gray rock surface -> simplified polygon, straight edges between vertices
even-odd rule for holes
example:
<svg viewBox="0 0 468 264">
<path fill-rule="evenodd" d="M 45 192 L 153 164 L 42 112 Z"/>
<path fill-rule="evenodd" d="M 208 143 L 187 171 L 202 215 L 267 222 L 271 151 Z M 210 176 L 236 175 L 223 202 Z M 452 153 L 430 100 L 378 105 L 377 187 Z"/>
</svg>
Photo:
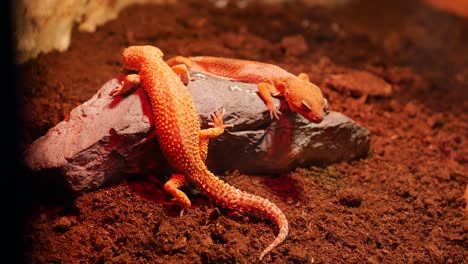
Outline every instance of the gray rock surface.
<svg viewBox="0 0 468 264">
<path fill-rule="evenodd" d="M 194 73 L 195 80 L 189 83 L 188 88 L 193 97 L 201 122 L 202 128 L 207 128 L 210 114 L 217 109 L 224 108 L 226 112 L 224 120 L 226 124 L 234 124 L 233 128 L 227 129 L 223 135 L 210 141 L 207 164 L 211 171 L 218 172 L 236 169 L 244 173 L 265 174 L 286 172 L 298 166 L 306 166 L 314 164 L 328 164 L 341 161 L 348 161 L 367 155 L 370 144 L 370 132 L 340 113 L 332 112 L 319 124 L 313 124 L 294 113 L 289 112 L 286 105 L 275 99 L 275 103 L 283 113 L 280 120 L 271 120 L 265 106 L 256 93 L 256 86 L 242 83 L 223 80 Z M 49 130 L 47 134 L 33 142 L 24 153 L 24 164 L 33 171 L 57 173 L 57 177 L 65 177 L 72 190 L 78 193 L 91 190 L 117 181 L 129 175 L 167 171 L 168 166 L 161 153 L 154 133 L 149 102 L 145 92 L 140 88 L 125 97 L 110 98 L 109 93 L 118 83 L 114 78 L 108 82 L 88 101 L 72 110 L 69 119 L 61 122 Z"/>
</svg>

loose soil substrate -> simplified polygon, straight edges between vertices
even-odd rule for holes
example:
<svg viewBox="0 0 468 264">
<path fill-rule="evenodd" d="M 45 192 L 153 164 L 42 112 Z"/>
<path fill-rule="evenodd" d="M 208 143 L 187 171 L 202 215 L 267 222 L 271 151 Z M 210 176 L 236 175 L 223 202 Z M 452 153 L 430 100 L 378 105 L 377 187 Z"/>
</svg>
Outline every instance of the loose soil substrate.
<svg viewBox="0 0 468 264">
<path fill-rule="evenodd" d="M 245 58 L 275 63 L 294 73 L 305 72 L 319 85 L 329 74 L 342 72 L 349 68 L 370 71 L 390 82 L 395 90 L 391 99 L 369 98 L 365 101 L 322 87 L 332 109 L 350 116 L 372 131 L 372 145 L 370 155 L 362 160 L 325 167 L 299 168 L 287 175 L 273 176 L 243 175 L 234 171 L 221 177 L 243 190 L 268 198 L 283 210 L 290 222 L 290 233 L 286 241 L 265 258 L 266 263 L 461 263 L 468 259 L 468 221 L 464 212 L 463 192 L 467 181 L 467 97 L 468 21 L 430 8 L 416 1 L 397 1 L 392 5 L 368 0 L 335 11 L 296 5 L 220 9 L 187 1 L 173 6 L 134 6 L 125 10 L 118 19 L 105 25 L 93 34 L 74 32 L 72 46 L 64 53 L 50 53 L 17 68 L 23 85 L 24 117 L 23 148 L 65 117 L 71 109 L 91 97 L 99 87 L 120 71 L 120 50 L 129 45 L 150 44 L 160 47 L 168 58 L 175 55 L 212 55 Z M 255 216 L 245 216 L 217 207 L 200 194 L 186 187 L 194 206 L 179 218 L 177 207 L 167 203 L 170 199 L 162 189 L 163 175 L 146 175 L 67 200 L 56 185 L 52 189 L 44 176 L 26 174 L 24 216 L 25 216 L 24 253 L 27 263 L 255 263 L 261 251 L 272 241 L 277 230 L 273 224 Z M 281 39 L 299 34 L 305 38 L 308 48 L 304 54 L 297 54 L 292 43 Z"/>
</svg>

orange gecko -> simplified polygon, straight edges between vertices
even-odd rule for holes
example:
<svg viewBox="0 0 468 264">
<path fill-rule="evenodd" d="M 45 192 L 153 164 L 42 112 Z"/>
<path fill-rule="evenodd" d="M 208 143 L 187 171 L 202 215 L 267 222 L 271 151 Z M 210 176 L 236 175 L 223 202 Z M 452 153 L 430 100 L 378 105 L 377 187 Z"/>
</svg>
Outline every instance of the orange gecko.
<svg viewBox="0 0 468 264">
<path fill-rule="evenodd" d="M 177 56 L 166 61 L 171 66 L 184 65 L 191 70 L 207 74 L 226 79 L 239 81 L 249 83 L 257 84 L 259 95 L 269 109 L 270 117 L 278 119 L 281 113 L 273 104 L 272 96 L 279 97 L 283 97 L 291 110 L 298 113 L 310 121 L 316 123 L 320 123 L 328 111 L 328 104 L 319 87 L 310 82 L 308 77 L 304 72 L 296 76 L 275 65 L 253 61 L 228 58 L 203 56 L 190 57 Z M 181 68 L 177 72 L 184 82 L 188 82 L 188 71 L 186 74 Z"/>
<path fill-rule="evenodd" d="M 149 96 L 156 128 L 157 137 L 163 153 L 170 164 L 177 172 L 164 184 L 164 189 L 176 198 L 176 202 L 182 207 L 181 216 L 183 211 L 191 206 L 190 200 L 179 188 L 191 182 L 213 201 L 223 207 L 263 216 L 278 225 L 279 231 L 276 239 L 260 254 L 260 260 L 273 249 L 282 243 L 286 238 L 289 231 L 288 222 L 282 211 L 274 204 L 268 200 L 237 189 L 221 180 L 207 169 L 205 162 L 207 152 L 208 140 L 222 134 L 228 125 L 223 125 L 223 115 L 218 113 L 212 114 L 213 121 L 210 128 L 201 130 L 197 113 L 192 98 L 177 74 L 162 60 L 163 54 L 158 48 L 151 46 L 132 46 L 125 49 L 122 54 L 122 62 L 125 69 L 137 71 L 137 74 L 129 74 L 122 78 L 122 85 L 116 88 L 111 93 L 112 97 L 126 93 L 136 84 L 140 84 Z"/>
</svg>

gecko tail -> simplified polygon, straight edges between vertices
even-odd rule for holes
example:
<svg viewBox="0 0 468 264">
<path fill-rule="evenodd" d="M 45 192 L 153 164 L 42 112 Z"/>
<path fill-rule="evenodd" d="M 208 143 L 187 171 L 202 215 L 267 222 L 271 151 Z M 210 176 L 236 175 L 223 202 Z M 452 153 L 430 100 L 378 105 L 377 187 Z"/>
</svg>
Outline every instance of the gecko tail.
<svg viewBox="0 0 468 264">
<path fill-rule="evenodd" d="M 273 203 L 266 199 L 240 190 L 234 187 L 228 186 L 229 191 L 222 196 L 228 198 L 228 199 L 222 202 L 222 205 L 228 208 L 237 210 L 243 213 L 247 213 L 260 216 L 269 219 L 277 225 L 279 230 L 277 235 L 274 241 L 266 247 L 260 255 L 259 260 L 261 260 L 274 249 L 284 242 L 289 232 L 289 225 L 286 217 L 279 207 L 278 207 Z"/>
<path fill-rule="evenodd" d="M 236 210 L 240 212 L 263 217 L 275 223 L 279 229 L 278 234 L 273 242 L 264 249 L 260 256 L 260 261 L 270 252 L 284 242 L 289 232 L 289 225 L 286 217 L 279 207 L 267 199 L 245 192 L 234 187 L 221 180 L 205 168 L 205 169 L 195 174 L 193 179 L 196 179 L 195 183 L 201 188 L 210 199 L 222 207 Z"/>
<path fill-rule="evenodd" d="M 286 238 L 289 232 L 289 230 L 288 225 L 281 227 L 276 238 L 268 247 L 264 249 L 259 258 L 260 261 L 272 250 L 281 244 Z"/>
</svg>

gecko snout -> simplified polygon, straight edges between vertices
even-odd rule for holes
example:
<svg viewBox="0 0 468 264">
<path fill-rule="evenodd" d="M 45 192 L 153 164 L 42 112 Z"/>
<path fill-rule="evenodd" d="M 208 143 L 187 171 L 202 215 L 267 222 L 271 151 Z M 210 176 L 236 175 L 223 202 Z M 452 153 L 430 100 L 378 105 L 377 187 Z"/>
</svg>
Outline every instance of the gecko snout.
<svg viewBox="0 0 468 264">
<path fill-rule="evenodd" d="M 322 116 L 318 116 L 310 117 L 309 120 L 314 123 L 321 123 L 319 122 L 323 121 L 324 117 L 323 114 Z"/>
</svg>

